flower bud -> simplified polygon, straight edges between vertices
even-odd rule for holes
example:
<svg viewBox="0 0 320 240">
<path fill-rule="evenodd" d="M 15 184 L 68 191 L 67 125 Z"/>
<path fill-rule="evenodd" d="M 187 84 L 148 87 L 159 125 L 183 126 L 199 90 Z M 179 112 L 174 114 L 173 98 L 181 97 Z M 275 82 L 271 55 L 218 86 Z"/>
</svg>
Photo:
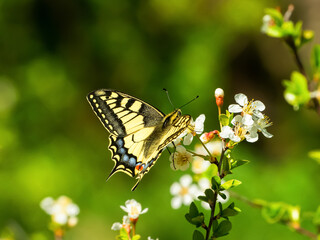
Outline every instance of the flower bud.
<svg viewBox="0 0 320 240">
<path fill-rule="evenodd" d="M 216 101 L 217 106 L 220 107 L 223 105 L 224 96 L 224 92 L 223 89 L 219 88 L 218 87 L 215 91 L 215 95 Z"/>
</svg>

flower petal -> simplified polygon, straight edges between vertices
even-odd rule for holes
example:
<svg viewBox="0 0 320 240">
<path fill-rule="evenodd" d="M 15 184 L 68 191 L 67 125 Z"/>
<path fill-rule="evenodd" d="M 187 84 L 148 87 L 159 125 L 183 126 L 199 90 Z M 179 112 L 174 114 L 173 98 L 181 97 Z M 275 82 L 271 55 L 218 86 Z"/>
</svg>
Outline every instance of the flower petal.
<svg viewBox="0 0 320 240">
<path fill-rule="evenodd" d="M 258 136 L 257 132 L 253 132 L 253 133 L 246 135 L 245 136 L 246 140 L 251 143 L 256 142 L 258 140 Z"/>
<path fill-rule="evenodd" d="M 251 126 L 255 123 L 254 122 L 251 115 L 247 114 L 245 114 L 242 119 L 242 123 L 247 126 Z"/>
<path fill-rule="evenodd" d="M 122 228 L 122 224 L 120 222 L 116 222 L 115 224 L 114 222 L 111 228 L 111 230 L 117 231 L 121 229 Z"/>
<path fill-rule="evenodd" d="M 171 205 L 173 209 L 177 209 L 181 207 L 182 201 L 181 197 L 177 196 L 173 198 L 172 197 L 171 204 Z"/>
<path fill-rule="evenodd" d="M 186 153 L 186 148 L 180 145 L 179 144 L 176 148 L 176 151 L 182 154 Z"/>
<path fill-rule="evenodd" d="M 193 200 L 193 197 L 191 195 L 187 194 L 185 195 L 184 195 L 182 200 L 184 205 L 190 205 Z"/>
<path fill-rule="evenodd" d="M 241 93 L 237 94 L 236 94 L 234 98 L 237 103 L 241 106 L 243 106 L 248 103 L 248 99 L 247 96 Z"/>
<path fill-rule="evenodd" d="M 186 187 L 188 187 L 192 182 L 192 177 L 189 175 L 183 175 L 180 179 L 181 186 Z"/>
<path fill-rule="evenodd" d="M 220 133 L 220 137 L 225 138 L 223 139 L 229 138 L 230 134 L 233 134 L 233 131 L 231 127 L 229 126 L 224 126 L 223 125 L 222 130 Z"/>
<path fill-rule="evenodd" d="M 170 189 L 170 193 L 173 195 L 175 195 L 179 194 L 180 190 L 181 192 L 181 187 L 179 183 L 175 182 L 171 185 Z"/>
<path fill-rule="evenodd" d="M 265 129 L 262 129 L 261 131 L 264 136 L 268 138 L 272 138 L 274 136 L 270 133 L 266 131 L 268 130 Z"/>
<path fill-rule="evenodd" d="M 256 110 L 260 111 L 264 111 L 265 110 L 265 106 L 261 101 L 257 100 L 253 102 L 252 105 Z"/>
<path fill-rule="evenodd" d="M 228 110 L 229 112 L 234 113 L 238 113 L 242 112 L 242 107 L 237 104 L 231 104 L 230 106 L 229 104 Z"/>
<path fill-rule="evenodd" d="M 192 133 L 188 133 L 184 138 L 183 143 L 185 145 L 190 145 L 193 139 L 193 137 Z"/>
</svg>

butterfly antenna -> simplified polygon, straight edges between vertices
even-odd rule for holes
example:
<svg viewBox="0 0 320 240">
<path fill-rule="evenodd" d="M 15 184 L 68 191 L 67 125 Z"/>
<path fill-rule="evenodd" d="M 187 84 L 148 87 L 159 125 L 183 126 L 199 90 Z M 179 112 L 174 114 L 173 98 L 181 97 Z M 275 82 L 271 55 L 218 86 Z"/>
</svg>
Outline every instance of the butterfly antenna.
<svg viewBox="0 0 320 240">
<path fill-rule="evenodd" d="M 173 108 L 174 110 L 175 108 L 171 100 L 167 89 L 163 88 L 164 92 L 165 91 L 169 101 Z"/>
<path fill-rule="evenodd" d="M 198 98 L 200 97 L 198 96 L 197 96 L 191 100 L 180 107 L 178 108 L 180 109 L 192 102 Z"/>
</svg>

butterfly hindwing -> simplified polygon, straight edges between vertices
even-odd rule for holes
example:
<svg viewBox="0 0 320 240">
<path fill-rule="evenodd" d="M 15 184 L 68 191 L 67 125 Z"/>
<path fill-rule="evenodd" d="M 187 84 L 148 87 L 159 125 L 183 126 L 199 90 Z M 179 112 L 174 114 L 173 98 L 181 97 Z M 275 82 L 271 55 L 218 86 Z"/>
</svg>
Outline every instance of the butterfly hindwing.
<svg viewBox="0 0 320 240">
<path fill-rule="evenodd" d="M 188 114 L 181 116 L 181 111 L 177 110 L 167 115 L 165 115 L 159 110 L 137 98 L 128 95 L 121 92 L 105 89 L 101 89 L 88 94 L 87 98 L 94 111 L 106 129 L 110 132 L 109 141 L 109 149 L 112 154 L 112 160 L 116 163 L 108 178 L 112 176 L 115 172 L 121 171 L 133 177 L 138 177 L 138 181 L 132 190 L 134 190 L 137 185 L 142 178 L 150 169 L 154 164 L 160 155 L 164 147 L 178 137 L 189 125 L 191 118 Z"/>
</svg>

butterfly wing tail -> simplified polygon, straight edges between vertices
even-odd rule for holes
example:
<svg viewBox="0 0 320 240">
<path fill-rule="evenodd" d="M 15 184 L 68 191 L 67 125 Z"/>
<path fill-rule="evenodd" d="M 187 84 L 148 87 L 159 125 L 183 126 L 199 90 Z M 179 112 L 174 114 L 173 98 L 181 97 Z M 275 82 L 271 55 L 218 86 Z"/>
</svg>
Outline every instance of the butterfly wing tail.
<svg viewBox="0 0 320 240">
<path fill-rule="evenodd" d="M 131 191 L 134 191 L 140 182 L 142 178 L 143 177 L 139 178 L 138 180 L 132 188 Z"/>
</svg>

